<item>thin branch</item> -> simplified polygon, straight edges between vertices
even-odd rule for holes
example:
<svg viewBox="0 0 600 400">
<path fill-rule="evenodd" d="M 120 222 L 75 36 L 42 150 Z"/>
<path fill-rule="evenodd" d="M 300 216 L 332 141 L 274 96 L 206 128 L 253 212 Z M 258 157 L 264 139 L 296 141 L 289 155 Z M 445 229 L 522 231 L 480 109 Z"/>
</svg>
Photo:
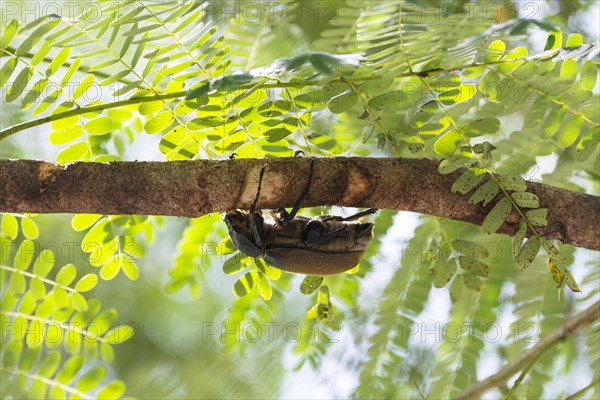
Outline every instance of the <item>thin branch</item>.
<svg viewBox="0 0 600 400">
<path fill-rule="evenodd" d="M 210 160 L 155 162 L 75 163 L 64 165 L 32 160 L 0 160 L 0 212 L 129 214 L 136 215 L 165 215 L 193 217 L 239 208 L 248 209 L 256 194 L 258 175 L 263 164 L 268 164 L 258 207 L 268 209 L 293 206 L 302 192 L 309 172 L 309 164 L 306 158 Z M 303 206 L 308 207 L 333 205 L 411 211 L 480 225 L 501 195 L 485 207 L 470 204 L 467 196 L 451 192 L 452 185 L 462 171 L 444 175 L 438 172 L 439 161 L 428 159 L 334 157 L 316 159 L 314 183 Z M 547 226 L 536 228 L 539 235 L 581 247 L 600 250 L 600 232 L 597 228 L 600 217 L 600 197 L 589 195 L 534 182 L 527 182 L 528 190 L 540 198 L 541 206 L 549 209 Z M 497 233 L 515 234 L 519 226 L 520 217 L 514 210 Z"/>
<path fill-rule="evenodd" d="M 580 399 L 589 389 L 600 386 L 600 377 L 595 379 L 590 383 L 590 384 L 574 393 L 573 394 L 566 397 L 566 400 L 573 400 Z"/>
<path fill-rule="evenodd" d="M 455 397 L 457 399 L 467 399 L 478 398 L 484 393 L 492 389 L 504 385 L 514 375 L 528 366 L 531 360 L 548 349 L 563 341 L 600 318 L 600 302 L 597 302 L 583 312 L 568 320 L 560 327 L 538 342 L 535 346 L 524 352 L 517 358 L 504 366 L 498 372 L 483 380 L 472 385 Z"/>
</svg>

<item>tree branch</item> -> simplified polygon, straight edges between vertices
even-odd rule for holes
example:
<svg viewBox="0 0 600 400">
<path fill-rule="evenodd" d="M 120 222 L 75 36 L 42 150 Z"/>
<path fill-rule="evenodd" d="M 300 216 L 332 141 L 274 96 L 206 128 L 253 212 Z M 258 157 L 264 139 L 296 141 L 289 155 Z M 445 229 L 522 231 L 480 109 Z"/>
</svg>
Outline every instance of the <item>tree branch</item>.
<svg viewBox="0 0 600 400">
<path fill-rule="evenodd" d="M 303 191 L 309 171 L 309 164 L 306 158 L 280 158 L 276 159 L 241 159 L 217 161 L 203 160 L 167 162 L 72 163 L 64 166 L 42 161 L 26 160 L 0 160 L 0 212 L 78 213 L 164 215 L 195 217 L 214 212 L 220 212 L 237 208 L 248 209 L 256 194 L 258 175 L 262 164 L 268 163 L 262 191 L 258 206 L 266 209 L 292 206 Z M 451 192 L 451 188 L 460 171 L 447 175 L 438 174 L 438 161 L 429 159 L 375 158 L 335 158 L 316 158 L 314 183 L 303 206 L 308 207 L 333 205 L 410 211 L 453 219 L 480 225 L 498 199 L 485 206 L 468 204 L 469 196 Z M 600 219 L 600 198 L 534 182 L 527 182 L 528 190 L 540 197 L 541 207 L 548 207 L 548 226 L 537 229 L 540 235 L 589 249 L 600 250 L 600 242 L 598 226 Z M 498 232 L 514 235 L 520 222 L 518 214 L 513 211 Z"/>
<path fill-rule="evenodd" d="M 579 331 L 600 318 L 600 302 L 597 302 L 583 312 L 568 320 L 560 327 L 541 340 L 534 346 L 506 365 L 493 375 L 483 380 L 472 385 L 458 395 L 455 399 L 464 399 L 479 398 L 481 394 L 504 384 L 514 375 L 518 372 L 527 367 L 531 360 L 541 353 Z"/>
</svg>

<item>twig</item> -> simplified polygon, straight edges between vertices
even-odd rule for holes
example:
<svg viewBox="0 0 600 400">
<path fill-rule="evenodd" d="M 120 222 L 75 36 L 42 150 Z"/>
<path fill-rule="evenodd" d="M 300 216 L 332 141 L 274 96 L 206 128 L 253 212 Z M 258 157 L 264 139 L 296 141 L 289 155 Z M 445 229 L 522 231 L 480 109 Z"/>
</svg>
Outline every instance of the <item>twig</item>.
<svg viewBox="0 0 600 400">
<path fill-rule="evenodd" d="M 479 398 L 480 395 L 494 388 L 504 385 L 512 376 L 525 368 L 530 364 L 530 360 L 570 336 L 575 334 L 579 331 L 600 318 L 600 302 L 597 302 L 583 312 L 568 320 L 560 327 L 541 340 L 534 346 L 520 355 L 519 357 L 502 367 L 498 372 L 483 380 L 472 385 L 456 396 L 455 399 L 468 399 Z"/>
</svg>

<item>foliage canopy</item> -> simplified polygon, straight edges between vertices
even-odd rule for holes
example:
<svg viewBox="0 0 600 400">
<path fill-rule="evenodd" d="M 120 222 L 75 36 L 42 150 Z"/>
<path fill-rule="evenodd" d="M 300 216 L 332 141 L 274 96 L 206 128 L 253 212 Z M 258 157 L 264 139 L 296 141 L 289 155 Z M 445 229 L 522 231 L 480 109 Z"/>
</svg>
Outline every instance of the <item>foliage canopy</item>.
<svg viewBox="0 0 600 400">
<path fill-rule="evenodd" d="M 579 33 L 567 33 L 559 18 L 539 9 L 525 17 L 518 2 L 452 3 L 444 6 L 423 2 L 299 2 L 99 1 L 81 4 L 81 15 L 45 13 L 32 20 L 2 20 L 0 44 L 0 81 L 3 113 L 0 134 L 2 157 L 31 157 L 28 146 L 17 140 L 38 126 L 55 150 L 57 162 L 105 162 L 140 158 L 168 160 L 286 157 L 301 149 L 307 156 L 368 156 L 429 157 L 441 160 L 439 172 L 445 174 L 467 167 L 451 188 L 476 204 L 492 206 L 481 228 L 424 216 L 400 247 L 398 233 L 404 219 L 387 210 L 377 214 L 375 238 L 359 268 L 341 276 L 298 278 L 239 253 L 228 239 L 218 214 L 190 220 L 184 229 L 175 221 L 146 216 L 73 215 L 70 232 L 64 234 L 65 218 L 19 214 L 2 215 L 0 272 L 2 344 L 0 369 L 4 396 L 23 397 L 120 398 L 128 391 L 137 396 L 276 397 L 282 390 L 283 375 L 267 365 L 292 350 L 297 367 L 329 373 L 340 368 L 359 381 L 349 387 L 332 389 L 331 395 L 381 398 L 454 396 L 507 362 L 599 296 L 598 262 L 584 251 L 547 240 L 536 232 L 551 213 L 525 185 L 525 179 L 539 178 L 537 161 L 553 159 L 557 164 L 543 175 L 543 182 L 577 191 L 598 192 L 600 112 L 597 84 L 599 47 Z M 591 382 L 598 397 L 600 340 L 597 320 L 577 343 L 570 341 L 539 356 L 524 381 L 513 387 L 510 396 L 532 398 L 571 394 Z M 166 278 L 145 252 L 160 230 L 181 235 Z M 285 336 L 284 321 L 305 333 L 294 340 L 254 344 L 244 327 L 278 321 L 274 331 Z M 155 306 L 155 320 L 193 322 L 180 314 L 194 305 L 196 321 L 219 321 L 180 329 L 165 321 L 170 338 L 160 333 L 148 307 Z M 512 238 L 493 235 L 514 209 L 521 215 L 519 232 Z M 148 374 L 134 361 L 114 360 L 136 352 L 147 352 Z M 209 267 L 220 266 L 235 297 L 220 297 L 224 275 Z M 437 341 L 422 335 L 437 314 Z M 200 354 L 217 367 L 195 366 L 189 354 Z M 64 243 L 75 241 L 80 256 L 65 255 Z M 122 309 L 133 324 L 119 318 L 114 308 L 101 306 L 100 300 Z M 585 369 L 584 377 L 569 383 L 577 363 Z M 174 253 L 175 243 L 158 243 L 163 253 Z M 235 384 L 222 390 L 215 384 L 225 376 Z M 130 306 L 114 300 L 131 289 Z M 178 387 L 158 388 L 172 374 Z M 198 388 L 190 379 L 199 373 L 205 383 Z M 212 344 L 228 350 L 224 355 L 205 347 Z M 449 310 L 443 317 L 431 310 L 440 307 Z"/>
</svg>

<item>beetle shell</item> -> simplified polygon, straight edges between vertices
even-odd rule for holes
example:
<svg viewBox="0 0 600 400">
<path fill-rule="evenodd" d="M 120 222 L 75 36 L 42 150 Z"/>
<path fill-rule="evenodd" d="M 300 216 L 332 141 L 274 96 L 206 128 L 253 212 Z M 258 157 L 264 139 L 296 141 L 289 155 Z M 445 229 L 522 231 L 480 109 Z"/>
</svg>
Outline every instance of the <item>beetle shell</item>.
<svg viewBox="0 0 600 400">
<path fill-rule="evenodd" d="M 255 213 L 260 226 L 260 236 L 265 240 L 260 246 L 255 242 L 250 221 L 250 212 L 236 210 L 225 215 L 225 220 L 227 224 L 232 241 L 239 250 L 252 257 L 261 257 L 269 264 L 286 271 L 312 275 L 330 275 L 340 273 L 353 268 L 359 263 L 373 236 L 373 223 L 350 222 L 342 221 L 341 218 L 329 216 L 310 218 L 298 216 L 286 225 L 264 220 L 260 214 Z"/>
</svg>

